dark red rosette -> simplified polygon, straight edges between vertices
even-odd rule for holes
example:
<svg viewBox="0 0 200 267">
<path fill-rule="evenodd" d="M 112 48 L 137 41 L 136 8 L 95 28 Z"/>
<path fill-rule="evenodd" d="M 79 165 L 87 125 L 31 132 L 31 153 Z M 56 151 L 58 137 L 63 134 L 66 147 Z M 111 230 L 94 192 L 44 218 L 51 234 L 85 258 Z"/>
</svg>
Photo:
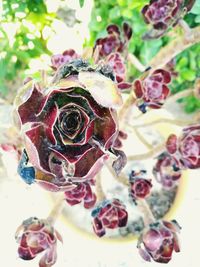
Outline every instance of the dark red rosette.
<svg viewBox="0 0 200 267">
<path fill-rule="evenodd" d="M 149 196 L 151 191 L 152 183 L 151 184 L 151 179 L 146 179 L 144 176 L 146 175 L 146 171 L 141 171 L 137 173 L 133 171 L 132 171 L 129 178 L 130 186 L 129 190 L 130 196 L 134 199 L 132 200 L 143 199 Z"/>
<path fill-rule="evenodd" d="M 126 69 L 123 58 L 122 57 L 118 52 L 110 54 L 106 59 L 107 59 L 107 64 L 111 66 L 115 75 L 116 79 L 117 82 L 119 83 L 125 80 L 126 73 Z"/>
<path fill-rule="evenodd" d="M 163 69 L 157 69 L 151 74 L 135 81 L 133 85 L 133 89 L 137 98 L 138 98 L 138 105 L 139 109 L 143 112 L 146 112 L 146 107 L 151 107 L 149 108 L 157 109 L 161 108 L 164 103 L 170 92 L 170 90 L 167 85 L 171 82 L 171 76 L 169 72 Z"/>
<path fill-rule="evenodd" d="M 19 244 L 18 253 L 20 258 L 24 260 L 31 260 L 35 258 L 38 254 L 43 253 L 39 263 L 39 267 L 50 267 L 54 265 L 56 261 L 57 257 L 56 246 L 57 248 L 57 240 L 63 241 L 60 235 L 51 225 L 47 220 L 40 220 L 35 217 L 31 217 L 23 222 L 21 226 L 18 229 L 16 233 L 16 239 Z"/>
<path fill-rule="evenodd" d="M 124 205 L 119 199 L 114 199 L 112 200 L 105 200 L 100 203 L 92 212 L 92 216 L 94 217 L 93 222 L 93 229 L 97 236 L 102 237 L 106 232 L 106 228 L 111 229 L 113 229 L 126 226 L 128 218 L 128 214 Z"/>
<path fill-rule="evenodd" d="M 66 63 L 68 63 L 73 60 L 78 58 L 79 57 L 77 53 L 72 49 L 67 49 L 69 50 L 65 50 L 62 54 L 57 54 L 52 56 L 51 59 L 51 65 L 52 63 L 51 67 L 55 70 L 56 70 L 62 65 Z"/>
<path fill-rule="evenodd" d="M 193 125 L 183 129 L 180 137 L 177 137 L 177 136 L 173 134 L 169 136 L 166 145 L 167 150 L 171 156 L 172 156 L 176 163 L 176 164 L 179 168 L 183 168 L 196 169 L 200 167 L 200 125 Z"/>
<path fill-rule="evenodd" d="M 68 204 L 72 205 L 72 206 L 80 203 L 83 202 L 86 209 L 90 209 L 91 208 L 95 205 L 96 201 L 96 195 L 92 192 L 91 185 L 87 182 L 83 182 L 85 183 L 78 183 L 76 188 L 73 189 L 65 192 L 65 199 Z"/>
<path fill-rule="evenodd" d="M 111 54 L 107 57 L 106 58 L 106 62 L 112 69 L 115 76 L 116 81 L 118 84 L 118 88 L 121 90 L 125 90 L 130 88 L 131 87 L 131 83 L 125 81 L 126 77 L 126 66 L 123 57 L 119 54 L 121 53 L 116 52 Z"/>
<path fill-rule="evenodd" d="M 153 172 L 156 179 L 165 189 L 170 189 L 176 186 L 177 186 L 178 183 L 180 179 L 182 172 L 181 174 L 181 169 L 175 164 L 177 164 L 173 157 L 167 153 L 165 152 L 158 156 L 157 161 L 153 169 Z"/>
<path fill-rule="evenodd" d="M 142 12 L 145 22 L 152 25 L 155 29 L 159 29 L 164 30 L 168 28 L 168 25 L 175 21 L 179 15 L 181 7 L 182 9 L 183 0 L 151 0 L 149 4 L 145 6 L 142 10 Z"/>
<path fill-rule="evenodd" d="M 52 191 L 56 191 L 61 190 L 66 191 L 74 188 L 73 183 L 85 182 L 91 180 L 101 168 L 109 155 L 106 151 L 110 149 L 118 135 L 117 115 L 114 107 L 121 105 L 122 99 L 114 82 L 110 79 L 99 72 L 97 72 L 84 62 L 79 60 L 67 65 L 63 65 L 55 76 L 55 83 L 47 89 L 43 90 L 32 80 L 22 88 L 15 100 L 19 117 L 20 124 L 25 137 L 25 148 L 30 162 L 35 169 L 36 181 L 45 188 Z M 83 66 L 86 68 L 82 71 Z"/>
<path fill-rule="evenodd" d="M 95 44 L 94 51 L 98 46 L 98 49 L 100 57 L 105 57 L 109 55 L 114 52 L 123 52 L 124 48 L 126 47 L 127 43 L 130 39 L 132 35 L 132 30 L 130 26 L 126 23 L 124 23 L 122 29 L 123 27 L 122 32 L 123 33 L 122 35 L 118 26 L 113 24 L 108 26 L 106 30 L 107 30 L 108 35 L 106 37 L 97 39 Z"/>
<path fill-rule="evenodd" d="M 137 247 L 138 247 L 140 255 L 141 255 L 144 260 L 149 261 L 152 259 L 157 262 L 162 263 L 168 263 L 171 259 L 173 251 L 178 252 L 180 252 L 179 240 L 177 235 L 180 231 L 180 227 L 177 222 L 174 220 L 172 221 L 158 221 L 149 225 L 149 226 L 145 228 L 139 239 Z"/>
<path fill-rule="evenodd" d="M 144 6 L 142 10 L 142 14 L 145 22 L 151 25 L 153 29 L 144 35 L 144 39 L 146 39 L 157 38 L 161 36 L 167 31 L 169 27 L 174 26 L 178 23 L 178 20 L 182 18 L 186 12 L 190 11 L 195 2 L 196 1 L 178 0 L 151 0 L 149 4 Z"/>
</svg>

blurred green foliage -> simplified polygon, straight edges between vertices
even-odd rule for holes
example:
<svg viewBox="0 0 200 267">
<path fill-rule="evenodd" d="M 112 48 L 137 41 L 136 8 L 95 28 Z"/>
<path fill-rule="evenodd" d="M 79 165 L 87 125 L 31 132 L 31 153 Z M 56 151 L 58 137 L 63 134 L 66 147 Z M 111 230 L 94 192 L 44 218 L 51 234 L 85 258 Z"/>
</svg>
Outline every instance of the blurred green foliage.
<svg viewBox="0 0 200 267">
<path fill-rule="evenodd" d="M 91 39 L 85 44 L 93 46 L 96 39 L 106 35 L 106 27 L 110 24 L 116 24 L 121 26 L 123 21 L 127 21 L 133 28 L 133 36 L 129 45 L 129 52 L 135 54 L 144 65 L 148 66 L 149 61 L 155 56 L 157 52 L 173 38 L 171 32 L 160 39 L 154 40 L 142 41 L 142 35 L 148 30 L 148 25 L 145 24 L 141 14 L 142 7 L 150 1 L 146 0 L 98 0 L 94 0 L 94 8 L 93 8 L 91 21 L 89 26 L 91 34 Z M 178 79 L 176 77 L 171 85 L 172 94 L 173 93 L 184 90 L 193 86 L 196 77 L 200 77 L 200 44 L 197 44 L 177 56 L 176 61 L 176 69 L 179 73 Z M 200 24 L 200 0 L 196 0 L 196 2 L 190 13 L 187 14 L 184 18 L 192 28 Z M 193 97 L 188 97 L 182 100 L 185 107 L 185 111 L 190 113 L 200 108 L 200 101 Z M 129 69 L 129 75 L 133 78 L 137 77 L 139 73 L 135 68 L 130 66 Z"/>
<path fill-rule="evenodd" d="M 46 5 L 44 0 L 5 0 L 3 3 L 3 13 L 1 17 L 0 34 L 0 93 L 4 98 L 9 92 L 10 88 L 15 87 L 15 84 L 18 84 L 17 78 L 19 77 L 28 66 L 30 59 L 38 58 L 43 54 L 48 54 L 50 53 L 47 48 L 47 40 L 43 36 L 43 30 L 46 25 L 50 27 L 56 14 L 52 13 L 48 13 Z"/>
</svg>

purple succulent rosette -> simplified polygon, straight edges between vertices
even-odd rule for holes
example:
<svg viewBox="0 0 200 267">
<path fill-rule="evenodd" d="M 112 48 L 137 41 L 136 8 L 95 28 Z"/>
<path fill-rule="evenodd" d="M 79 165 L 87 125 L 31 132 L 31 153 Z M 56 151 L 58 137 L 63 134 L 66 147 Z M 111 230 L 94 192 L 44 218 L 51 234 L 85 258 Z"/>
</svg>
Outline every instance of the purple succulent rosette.
<svg viewBox="0 0 200 267">
<path fill-rule="evenodd" d="M 180 168 L 187 169 L 187 168 L 192 169 L 196 169 L 200 167 L 200 125 L 193 125 L 188 127 L 187 127 L 182 130 L 182 134 L 178 138 L 177 136 L 173 134 L 169 136 L 166 145 L 167 150 L 171 156 L 172 156 L 175 161 L 177 166 Z"/>
<path fill-rule="evenodd" d="M 154 72 L 144 76 L 140 79 L 136 80 L 133 85 L 133 89 L 137 98 L 138 98 L 138 106 L 140 110 L 144 113 L 146 112 L 146 108 L 148 107 L 153 109 L 157 109 L 161 108 L 164 103 L 164 102 L 170 93 L 170 90 L 167 85 L 171 82 L 171 77 L 170 72 L 167 71 L 163 69 L 158 69 L 154 71 Z"/>
<path fill-rule="evenodd" d="M 56 70 L 61 66 L 66 63 L 68 63 L 73 60 L 78 58 L 79 57 L 77 53 L 72 49 L 67 49 L 69 50 L 65 50 L 62 54 L 57 54 L 52 56 L 51 59 L 51 67 L 55 70 Z"/>
<path fill-rule="evenodd" d="M 19 244 L 18 253 L 19 257 L 24 260 L 31 260 L 35 258 L 38 254 L 42 253 L 42 256 L 39 262 L 39 267 L 50 267 L 54 265 L 56 261 L 57 257 L 56 246 L 57 248 L 57 240 L 63 241 L 60 235 L 51 225 L 47 220 L 40 220 L 36 217 L 32 217 L 22 222 L 23 223 L 18 229 L 16 233 L 16 239 Z"/>
<path fill-rule="evenodd" d="M 144 39 L 148 39 L 161 37 L 167 30 L 169 27 L 174 26 L 177 24 L 178 20 L 182 18 L 186 12 L 187 12 L 191 9 L 195 2 L 196 1 L 174 0 L 151 0 L 149 4 L 144 6 L 142 10 L 142 14 L 145 22 L 151 25 L 153 29 L 144 35 Z"/>
<path fill-rule="evenodd" d="M 89 181 L 95 176 L 109 157 L 108 150 L 112 149 L 114 142 L 118 135 L 117 115 L 115 110 L 122 102 L 121 96 L 115 83 L 110 79 L 102 74 L 101 68 L 97 73 L 86 63 L 80 60 L 62 66 L 55 75 L 54 82 L 49 88 L 43 89 L 31 79 L 20 91 L 15 102 L 19 119 L 19 124 L 24 134 L 25 146 L 27 157 L 26 162 L 32 164 L 35 172 L 35 180 L 47 190 L 56 191 L 60 190 L 65 191 L 70 190 L 76 187 L 73 183 Z M 119 164 L 119 159 L 117 151 L 112 152 L 118 156 L 117 161 Z"/>
<path fill-rule="evenodd" d="M 153 173 L 157 181 L 158 182 L 166 189 L 171 189 L 177 186 L 182 174 L 181 169 L 178 167 L 176 162 L 171 155 L 165 152 L 158 156 L 157 161 L 153 169 Z"/>
<path fill-rule="evenodd" d="M 97 39 L 95 44 L 94 51 L 98 51 L 98 61 L 102 60 L 111 67 L 115 76 L 116 81 L 118 84 L 118 88 L 122 90 L 128 89 L 131 87 L 131 83 L 125 81 L 126 77 L 126 66 L 124 58 L 125 57 L 127 56 L 127 46 L 130 39 L 132 35 L 132 30 L 130 26 L 126 23 L 124 23 L 122 27 L 122 33 L 120 30 L 118 26 L 113 24 L 108 26 L 107 29 L 108 36 L 104 37 L 106 38 L 101 38 Z"/>
<path fill-rule="evenodd" d="M 126 23 L 124 23 L 122 27 L 123 29 L 123 33 L 122 35 L 118 26 L 114 24 L 108 26 L 106 30 L 107 30 L 108 36 L 105 36 L 107 37 L 97 39 L 95 44 L 94 51 L 98 46 L 98 49 L 100 57 L 105 57 L 113 53 L 117 52 L 122 53 L 126 46 L 132 35 L 132 30 L 130 26 Z"/>
<path fill-rule="evenodd" d="M 93 222 L 93 229 L 97 236 L 102 237 L 106 232 L 106 228 L 111 229 L 113 229 L 126 226 L 128 218 L 128 213 L 127 213 L 125 205 L 118 199 L 114 199 L 110 200 L 105 200 L 101 202 L 98 206 L 96 206 L 92 212 Z"/>
<path fill-rule="evenodd" d="M 67 203 L 73 206 L 74 205 L 80 204 L 82 201 L 84 204 L 84 208 L 89 209 L 93 207 L 95 205 L 96 201 L 96 195 L 92 192 L 91 185 L 87 182 L 83 182 L 85 183 L 78 183 L 76 188 L 73 189 L 65 192 L 65 199 Z"/>
<path fill-rule="evenodd" d="M 152 259 L 157 262 L 162 263 L 167 263 L 171 260 L 173 251 L 178 252 L 180 252 L 179 240 L 178 239 L 177 233 L 179 233 L 181 228 L 175 220 L 171 221 L 159 221 L 151 224 L 143 230 L 143 231 L 138 241 L 138 245 L 137 246 L 139 250 L 139 252 L 142 258 L 147 261 L 151 261 L 151 259 Z"/>
<path fill-rule="evenodd" d="M 132 84 L 125 81 L 126 77 L 126 66 L 123 57 L 119 54 L 121 53 L 116 52 L 111 54 L 106 58 L 106 62 L 112 69 L 115 76 L 116 81 L 118 84 L 118 88 L 122 90 L 128 89 L 130 88 Z"/>
<path fill-rule="evenodd" d="M 151 191 L 152 186 L 151 179 L 147 179 L 143 176 L 146 175 L 146 171 L 141 171 L 137 173 L 133 171 L 132 171 L 130 176 L 129 179 L 130 185 L 129 190 L 130 196 L 134 199 L 132 200 L 143 199 L 149 196 Z"/>
</svg>

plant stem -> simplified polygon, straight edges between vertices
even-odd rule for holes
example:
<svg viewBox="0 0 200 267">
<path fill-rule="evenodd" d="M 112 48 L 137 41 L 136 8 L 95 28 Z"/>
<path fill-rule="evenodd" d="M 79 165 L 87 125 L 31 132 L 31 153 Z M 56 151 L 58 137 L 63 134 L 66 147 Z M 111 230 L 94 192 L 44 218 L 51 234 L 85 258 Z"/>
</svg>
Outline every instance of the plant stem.
<svg viewBox="0 0 200 267">
<path fill-rule="evenodd" d="M 152 148 L 153 149 L 145 153 L 141 154 L 140 154 L 129 156 L 127 158 L 129 161 L 144 160 L 152 157 L 156 155 L 161 153 L 161 152 L 165 150 L 165 142 L 157 146 Z"/>
<path fill-rule="evenodd" d="M 189 38 L 188 38 L 187 34 L 185 34 L 171 41 L 169 44 L 162 48 L 160 50 L 157 54 L 150 62 L 151 69 L 150 72 L 152 72 L 156 69 L 164 67 L 168 62 L 180 53 L 184 51 L 186 49 L 199 42 L 200 42 L 200 26 L 191 29 Z M 119 113 L 119 121 L 124 121 L 123 125 L 125 125 L 127 121 L 127 114 L 129 114 L 130 110 L 130 108 L 135 101 L 135 99 L 132 93 L 132 91 L 129 96 L 125 102 L 122 108 Z M 188 89 L 185 93 L 181 92 L 184 95 L 178 95 L 173 97 L 175 101 L 178 96 L 180 98 L 188 95 L 193 92 L 187 92 L 189 91 Z M 129 61 L 130 59 L 130 53 L 129 55 Z M 185 27 L 186 29 L 186 25 L 184 25 Z M 131 58 L 133 59 L 132 55 Z"/>
<path fill-rule="evenodd" d="M 175 102 L 180 99 L 188 96 L 194 94 L 194 89 L 186 89 L 188 90 L 181 91 L 173 95 L 171 95 L 168 99 L 167 97 L 165 104 L 164 102 L 164 106 L 165 106 L 170 103 Z"/>
<path fill-rule="evenodd" d="M 190 39 L 191 37 L 191 30 L 192 30 L 185 20 L 181 19 L 180 19 L 178 23 L 179 25 L 183 30 L 186 38 Z"/>
<path fill-rule="evenodd" d="M 99 174 L 97 174 L 96 178 L 96 182 L 95 186 L 96 184 L 96 189 L 97 201 L 100 202 L 106 198 L 105 193 L 103 191 L 101 176 L 100 172 Z"/>
<path fill-rule="evenodd" d="M 124 103 L 124 104 L 120 111 L 119 110 L 118 118 L 120 125 L 119 129 L 124 129 L 124 127 L 128 122 L 129 117 L 130 115 L 131 109 L 136 100 L 134 96 L 133 95 L 132 91 L 131 91 L 128 97 Z"/>
<path fill-rule="evenodd" d="M 156 69 L 161 68 L 166 65 L 169 61 L 175 57 L 186 49 L 190 47 L 199 42 L 200 42 L 200 26 L 194 28 L 192 28 L 190 32 L 190 39 L 185 33 L 184 35 L 177 38 L 169 43 L 169 44 L 162 48 L 160 50 L 155 57 L 151 60 L 149 65 L 150 65 L 152 69 L 150 70 L 152 71 Z"/>
<path fill-rule="evenodd" d="M 134 54 L 131 54 L 129 53 L 127 58 L 130 63 L 135 66 L 135 68 L 141 72 L 144 72 L 146 68 L 139 60 Z"/>
<path fill-rule="evenodd" d="M 161 118 L 162 119 L 158 119 L 151 122 L 143 123 L 145 124 L 140 124 L 132 126 L 130 127 L 139 128 L 147 127 L 149 126 L 161 123 L 166 123 L 173 124 L 179 126 L 183 126 L 194 123 L 194 120 L 177 120 L 173 119 Z"/>
<path fill-rule="evenodd" d="M 142 213 L 143 214 L 143 218 L 145 226 L 147 226 L 152 223 L 156 221 L 156 220 L 146 200 L 144 199 L 140 199 L 138 200 L 137 201 L 137 206 Z"/>
<path fill-rule="evenodd" d="M 64 198 L 63 194 L 60 196 L 59 196 L 53 208 L 47 218 L 47 220 L 52 224 L 50 225 L 54 225 L 56 220 L 57 220 L 58 216 L 61 214 L 64 207 L 65 201 L 64 203 Z"/>
<path fill-rule="evenodd" d="M 148 149 L 152 149 L 153 148 L 151 144 L 149 144 L 139 131 L 137 128 L 137 127 L 134 126 L 133 128 L 135 133 L 137 137 L 141 142 L 141 143 L 147 147 Z"/>
</svg>

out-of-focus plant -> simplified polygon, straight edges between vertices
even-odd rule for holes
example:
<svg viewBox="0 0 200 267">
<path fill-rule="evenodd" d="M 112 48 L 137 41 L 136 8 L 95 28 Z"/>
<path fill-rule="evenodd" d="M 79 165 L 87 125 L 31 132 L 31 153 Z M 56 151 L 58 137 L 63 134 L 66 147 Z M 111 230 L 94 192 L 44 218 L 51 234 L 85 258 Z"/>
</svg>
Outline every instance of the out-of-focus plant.
<svg viewBox="0 0 200 267">
<path fill-rule="evenodd" d="M 142 36 L 147 32 L 148 25 L 144 21 L 141 11 L 144 6 L 150 2 L 146 0 L 112 0 L 108 1 L 104 0 L 94 0 L 94 5 L 90 26 L 91 37 L 87 44 L 88 45 L 93 45 L 96 39 L 106 35 L 106 31 L 105 33 L 106 26 L 113 23 L 121 26 L 124 21 L 126 21 L 133 27 L 133 37 L 130 41 L 129 46 L 129 52 L 133 54 L 145 65 L 155 56 L 158 51 L 178 34 L 180 33 L 180 28 L 176 27 L 171 31 L 164 35 L 166 36 L 160 38 L 146 41 L 142 40 Z M 178 92 L 190 87 L 194 82 L 196 77 L 200 76 L 200 55 L 200 45 L 198 44 L 187 50 L 186 50 L 176 57 L 175 71 L 179 72 L 179 76 L 170 86 L 172 93 Z M 191 10 L 184 18 L 191 28 L 197 26 L 200 22 L 200 1 L 197 0 Z M 200 108 L 200 101 L 193 96 L 188 96 L 180 100 L 184 105 L 185 111 L 189 113 L 193 112 Z M 138 70 L 131 65 L 128 68 L 130 78 L 134 78 L 138 76 Z M 188 4 L 186 0 L 185 2 L 186 6 Z"/>
<path fill-rule="evenodd" d="M 51 53 L 47 48 L 47 43 L 48 37 L 45 31 L 50 30 L 52 22 L 56 15 L 48 12 L 47 7 L 44 0 L 10 0 L 8 1 L 3 1 L 3 10 L 1 18 L 0 33 L 1 46 L 0 47 L 0 94 L 5 97 L 9 92 L 9 90 L 13 90 L 20 86 L 17 77 L 23 76 L 23 71 L 28 68 L 31 59 L 38 58 L 42 55 Z"/>
</svg>

